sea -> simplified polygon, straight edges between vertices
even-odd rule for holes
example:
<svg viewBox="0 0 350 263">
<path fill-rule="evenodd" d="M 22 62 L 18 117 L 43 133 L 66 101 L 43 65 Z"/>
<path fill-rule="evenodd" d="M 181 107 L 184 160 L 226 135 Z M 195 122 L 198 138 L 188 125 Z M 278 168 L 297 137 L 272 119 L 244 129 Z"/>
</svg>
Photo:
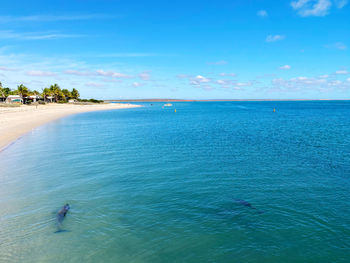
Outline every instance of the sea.
<svg viewBox="0 0 350 263">
<path fill-rule="evenodd" d="M 350 262 L 350 101 L 263 101 L 237 102 L 174 102 L 172 107 L 164 107 L 164 103 L 142 103 L 143 107 L 139 108 L 91 112 L 69 116 L 46 124 L 33 130 L 16 141 L 0 153 L 0 262 L 183 262 L 294 263 L 298 262 L 331 263 Z M 57 221 L 57 212 L 67 203 L 71 206 L 61 226 Z"/>
</svg>

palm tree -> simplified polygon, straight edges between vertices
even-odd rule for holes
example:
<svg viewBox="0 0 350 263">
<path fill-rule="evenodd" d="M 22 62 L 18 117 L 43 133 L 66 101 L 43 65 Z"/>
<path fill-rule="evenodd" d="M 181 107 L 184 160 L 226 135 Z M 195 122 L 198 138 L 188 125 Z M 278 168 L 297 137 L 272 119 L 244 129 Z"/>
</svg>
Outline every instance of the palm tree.
<svg viewBox="0 0 350 263">
<path fill-rule="evenodd" d="M 39 96 L 40 94 L 41 93 L 36 90 L 35 90 L 31 93 L 34 95 L 35 95 Z"/>
<path fill-rule="evenodd" d="M 44 103 L 45 102 L 47 101 L 47 97 L 51 95 L 51 92 L 49 88 L 44 88 L 42 92 L 42 95 L 44 99 Z"/>
<path fill-rule="evenodd" d="M 2 102 L 4 98 L 5 99 L 6 99 L 4 87 L 3 89 L 2 84 L 0 81 L 0 97 Z"/>
<path fill-rule="evenodd" d="M 25 96 L 26 97 L 27 97 L 29 93 L 30 92 L 28 88 L 22 84 L 17 87 L 18 94 L 22 99 L 24 103 Z"/>
<path fill-rule="evenodd" d="M 78 91 L 79 90 L 77 90 L 74 88 L 73 88 L 71 93 L 72 97 L 72 98 L 77 99 L 81 96 L 80 95 Z"/>
<path fill-rule="evenodd" d="M 61 90 L 59 86 L 57 85 L 59 84 L 55 84 L 50 86 L 50 90 L 55 99 L 56 104 L 60 98 L 63 97 L 62 91 Z"/>
<path fill-rule="evenodd" d="M 68 99 L 72 98 L 72 95 L 70 91 L 66 89 L 62 89 L 62 92 L 66 100 L 70 100 Z"/>
<path fill-rule="evenodd" d="M 3 87 L 2 88 L 2 84 L 0 81 L 0 97 L 3 97 L 1 98 L 5 97 L 5 93 Z"/>
</svg>

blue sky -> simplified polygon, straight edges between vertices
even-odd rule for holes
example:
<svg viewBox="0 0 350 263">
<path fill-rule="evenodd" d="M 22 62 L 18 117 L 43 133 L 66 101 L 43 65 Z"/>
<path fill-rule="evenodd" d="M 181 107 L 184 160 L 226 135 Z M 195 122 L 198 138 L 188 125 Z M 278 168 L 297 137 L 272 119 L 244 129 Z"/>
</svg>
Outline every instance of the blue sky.
<svg viewBox="0 0 350 263">
<path fill-rule="evenodd" d="M 350 99 L 350 5 L 347 0 L 235 0 L 227 1 L 191 0 L 167 1 L 153 0 L 145 1 L 127 0 L 65 0 L 55 1 L 14 0 L 0 2 L 0 81 L 6 86 L 13 88 L 22 83 L 33 89 L 41 90 L 53 83 L 57 83 L 63 88 L 78 88 L 83 97 L 103 99 L 114 98 L 172 98 L 195 99 Z"/>
</svg>

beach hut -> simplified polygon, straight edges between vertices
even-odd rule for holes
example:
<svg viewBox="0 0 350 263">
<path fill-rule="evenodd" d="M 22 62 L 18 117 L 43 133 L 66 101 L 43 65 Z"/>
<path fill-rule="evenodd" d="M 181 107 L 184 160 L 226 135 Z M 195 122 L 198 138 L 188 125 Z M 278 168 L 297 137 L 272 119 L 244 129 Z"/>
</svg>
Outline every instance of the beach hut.
<svg viewBox="0 0 350 263">
<path fill-rule="evenodd" d="M 21 96 L 17 95 L 9 95 L 6 100 L 6 103 L 23 103 L 23 98 L 22 100 Z"/>
<path fill-rule="evenodd" d="M 53 102 L 54 97 L 52 96 L 48 96 L 45 98 L 49 101 L 47 102 Z"/>
<path fill-rule="evenodd" d="M 70 99 L 69 98 L 68 103 L 74 103 L 78 101 L 75 99 Z"/>
<path fill-rule="evenodd" d="M 27 99 L 32 100 L 34 102 L 36 102 L 41 99 L 41 97 L 37 95 L 30 95 L 32 96 L 28 96 Z"/>
</svg>

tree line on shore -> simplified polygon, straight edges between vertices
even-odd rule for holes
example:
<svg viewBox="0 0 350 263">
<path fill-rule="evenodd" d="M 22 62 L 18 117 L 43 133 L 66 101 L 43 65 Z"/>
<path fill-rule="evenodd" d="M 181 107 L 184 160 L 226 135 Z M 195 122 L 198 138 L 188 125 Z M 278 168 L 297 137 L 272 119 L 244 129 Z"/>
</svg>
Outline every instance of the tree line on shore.
<svg viewBox="0 0 350 263">
<path fill-rule="evenodd" d="M 36 90 L 31 91 L 29 88 L 22 84 L 17 87 L 17 89 L 13 90 L 9 88 L 3 88 L 1 82 L 0 83 L 0 96 L 4 98 L 6 98 L 10 95 L 18 95 L 23 99 L 24 99 L 29 96 L 38 96 L 43 97 L 44 101 L 48 101 L 48 97 L 52 97 L 52 101 L 56 102 L 67 101 L 70 99 L 79 99 L 80 95 L 78 90 L 74 88 L 70 91 L 66 89 L 61 89 L 58 84 L 54 84 L 49 87 L 50 88 L 45 88 L 40 92 Z"/>
<path fill-rule="evenodd" d="M 36 90 L 31 91 L 29 88 L 22 84 L 17 87 L 14 91 L 7 87 L 5 89 L 0 81 L 0 98 L 6 99 L 9 95 L 17 95 L 21 97 L 24 102 L 29 101 L 29 96 L 37 96 L 43 99 L 44 103 L 49 101 L 58 103 L 62 103 L 67 102 L 72 99 L 83 102 L 92 102 L 97 103 L 104 102 L 98 100 L 92 99 L 88 100 L 80 99 L 80 95 L 78 90 L 74 88 L 70 91 L 67 89 L 61 89 L 58 84 L 52 84 L 49 88 L 45 88 L 40 92 Z"/>
</svg>

